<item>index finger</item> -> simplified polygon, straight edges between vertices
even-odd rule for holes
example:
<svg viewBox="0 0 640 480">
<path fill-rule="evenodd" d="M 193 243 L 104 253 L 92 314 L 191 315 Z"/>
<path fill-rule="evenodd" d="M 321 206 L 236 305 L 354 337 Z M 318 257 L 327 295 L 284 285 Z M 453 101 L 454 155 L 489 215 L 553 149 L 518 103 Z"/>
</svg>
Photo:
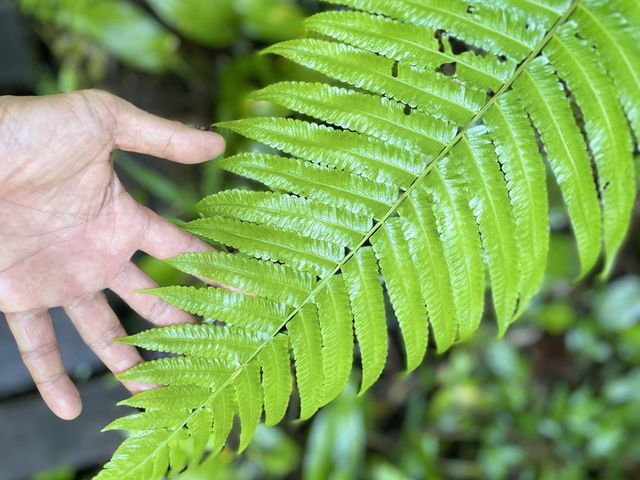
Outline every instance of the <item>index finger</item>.
<svg viewBox="0 0 640 480">
<path fill-rule="evenodd" d="M 147 220 L 147 227 L 140 244 L 139 249 L 148 254 L 159 259 L 166 259 L 188 252 L 214 251 L 212 247 L 202 240 L 172 224 L 153 211 L 144 207 L 139 207 L 143 209 Z"/>
</svg>

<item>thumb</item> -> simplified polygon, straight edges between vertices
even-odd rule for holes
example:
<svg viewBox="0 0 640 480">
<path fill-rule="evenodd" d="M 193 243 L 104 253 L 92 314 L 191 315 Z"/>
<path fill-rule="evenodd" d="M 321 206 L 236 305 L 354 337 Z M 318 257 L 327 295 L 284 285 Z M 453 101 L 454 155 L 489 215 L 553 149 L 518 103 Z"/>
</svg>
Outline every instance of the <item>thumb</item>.
<svg viewBox="0 0 640 480">
<path fill-rule="evenodd" d="M 204 132 L 175 121 L 170 121 L 145 112 L 119 97 L 113 97 L 112 112 L 115 121 L 115 125 L 113 134 L 116 148 L 127 151 L 147 154 L 185 164 L 200 163 L 216 157 L 223 153 L 225 144 L 222 136 L 212 132 Z"/>
</svg>

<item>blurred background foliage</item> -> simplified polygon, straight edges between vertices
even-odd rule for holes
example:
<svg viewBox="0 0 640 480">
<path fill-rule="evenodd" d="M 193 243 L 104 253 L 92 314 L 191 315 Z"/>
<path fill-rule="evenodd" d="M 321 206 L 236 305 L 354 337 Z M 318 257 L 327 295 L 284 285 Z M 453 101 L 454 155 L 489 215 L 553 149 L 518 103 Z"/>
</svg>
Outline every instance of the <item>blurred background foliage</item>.
<svg viewBox="0 0 640 480">
<path fill-rule="evenodd" d="M 610 283 L 605 284 L 592 277 L 579 284 L 572 283 L 578 269 L 574 243 L 558 191 L 552 185 L 552 240 L 547 281 L 530 309 L 502 340 L 498 340 L 490 312 L 476 337 L 440 357 L 431 352 L 420 369 L 408 377 L 402 373 L 403 353 L 393 341 L 389 371 L 370 393 L 358 398 L 353 387 L 308 423 L 290 422 L 279 429 L 261 429 L 252 445 L 240 459 L 230 450 L 181 476 L 181 480 L 295 478 L 314 480 L 487 479 L 541 480 L 640 479 L 640 206 L 636 211 L 629 240 Z M 238 117 L 283 114 L 276 106 L 246 100 L 248 92 L 280 79 L 315 79 L 317 75 L 282 60 L 254 54 L 267 44 L 304 34 L 302 19 L 320 8 L 315 0 L 19 0 L 20 9 L 34 36 L 34 73 L 12 88 L 18 93 L 46 94 L 95 87 L 107 89 L 150 111 L 198 126 Z M 114 163 L 134 196 L 169 217 L 185 219 L 193 215 L 197 199 L 224 188 L 244 187 L 242 180 L 222 174 L 212 162 L 200 167 L 170 165 L 140 156 L 118 153 Z M 141 257 L 143 268 L 162 284 L 186 281 L 160 263 Z M 68 480 L 85 476 L 63 467 L 37 475 L 37 480 Z M 228 153 L 258 148 L 237 137 L 228 137 Z"/>
</svg>

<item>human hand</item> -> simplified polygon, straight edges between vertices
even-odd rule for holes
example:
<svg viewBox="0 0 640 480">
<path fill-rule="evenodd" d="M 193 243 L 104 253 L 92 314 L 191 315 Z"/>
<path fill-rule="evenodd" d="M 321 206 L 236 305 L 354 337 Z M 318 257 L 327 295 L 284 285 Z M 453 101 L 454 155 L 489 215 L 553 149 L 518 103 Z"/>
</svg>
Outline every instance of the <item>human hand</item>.
<svg viewBox="0 0 640 480">
<path fill-rule="evenodd" d="M 47 308 L 62 306 L 85 342 L 115 374 L 141 362 L 140 356 L 133 347 L 111 342 L 126 333 L 101 292 L 108 287 L 143 317 L 157 325 L 192 321 L 188 315 L 150 296 L 137 294 L 136 290 L 156 287 L 155 283 L 129 260 L 138 249 L 162 260 L 187 251 L 207 250 L 207 245 L 164 220 L 154 212 L 137 203 L 127 193 L 112 169 L 111 154 L 116 149 L 144 153 L 186 164 L 203 162 L 222 154 L 224 143 L 220 135 L 200 131 L 147 114 L 121 99 L 101 91 L 84 91 L 69 94 L 41 97 L 0 97 L 0 311 L 4 312 L 23 359 L 47 405 L 55 414 L 64 419 L 77 418 L 82 408 L 79 393 L 66 374 Z M 127 387 L 133 392 L 145 387 L 129 383 Z"/>
</svg>

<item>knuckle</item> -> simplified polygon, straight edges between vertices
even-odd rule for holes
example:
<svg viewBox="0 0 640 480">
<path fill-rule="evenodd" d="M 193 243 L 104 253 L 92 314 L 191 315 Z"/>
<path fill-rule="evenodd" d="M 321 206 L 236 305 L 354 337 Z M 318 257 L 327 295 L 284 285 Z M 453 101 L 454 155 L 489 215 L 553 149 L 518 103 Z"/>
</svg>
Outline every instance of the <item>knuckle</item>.
<svg viewBox="0 0 640 480">
<path fill-rule="evenodd" d="M 131 271 L 129 264 L 125 262 L 120 268 L 117 272 L 113 277 L 110 284 L 110 288 L 116 288 L 123 284 L 130 275 Z"/>
<path fill-rule="evenodd" d="M 55 372 L 49 373 L 42 377 L 36 376 L 34 378 L 34 382 L 37 387 L 49 387 L 54 385 L 68 376 L 65 370 L 61 370 Z"/>
<path fill-rule="evenodd" d="M 86 294 L 88 295 L 83 295 L 77 298 L 70 304 L 69 303 L 69 308 L 76 310 L 82 310 L 90 307 L 95 300 L 95 296 L 92 294 Z"/>
<path fill-rule="evenodd" d="M 96 335 L 88 344 L 91 349 L 95 351 L 102 351 L 107 349 L 114 345 L 113 343 L 113 339 L 121 337 L 124 333 L 120 324 L 114 324 L 105 330 Z"/>
<path fill-rule="evenodd" d="M 24 361 L 27 362 L 46 357 L 57 352 L 59 348 L 57 343 L 54 339 L 45 343 L 40 344 L 33 347 L 25 348 L 20 348 L 20 353 Z"/>
<path fill-rule="evenodd" d="M 155 322 L 167 320 L 171 312 L 170 305 L 160 300 L 155 299 L 151 305 L 148 312 L 148 320 L 157 321 Z"/>
</svg>

